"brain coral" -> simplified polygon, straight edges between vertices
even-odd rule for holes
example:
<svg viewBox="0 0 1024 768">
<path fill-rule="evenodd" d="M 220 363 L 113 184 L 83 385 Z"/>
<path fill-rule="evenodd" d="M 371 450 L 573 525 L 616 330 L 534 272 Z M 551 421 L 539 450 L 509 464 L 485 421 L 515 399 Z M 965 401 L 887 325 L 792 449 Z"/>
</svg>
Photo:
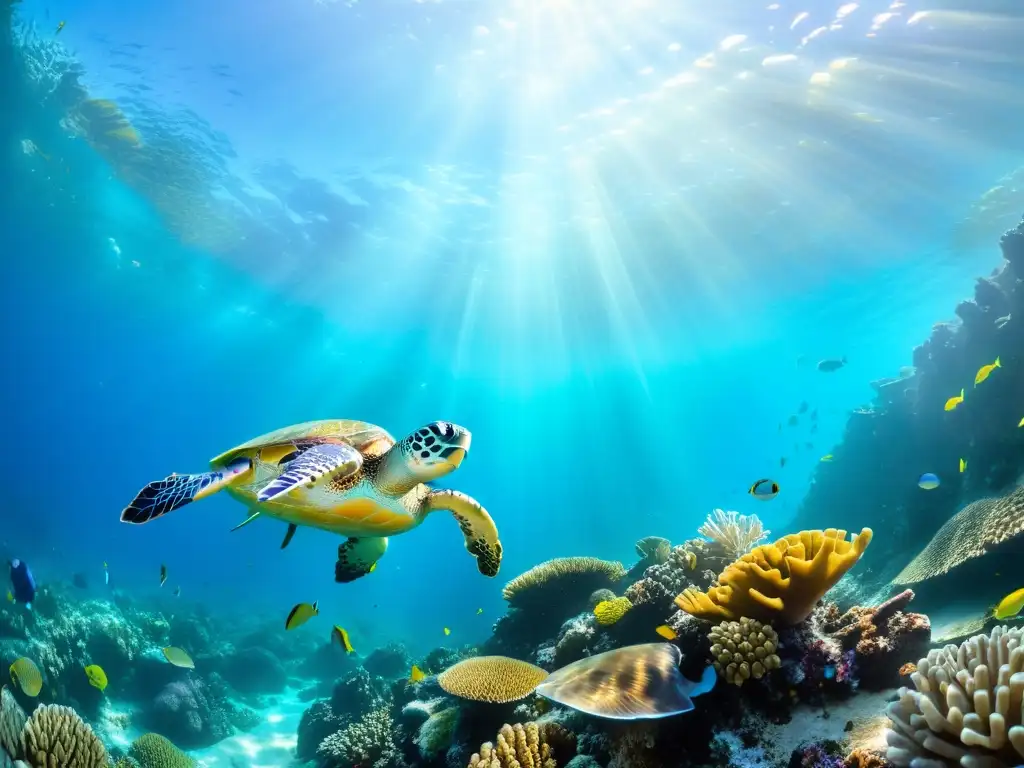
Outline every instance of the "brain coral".
<svg viewBox="0 0 1024 768">
<path fill-rule="evenodd" d="M 471 700 L 492 703 L 505 703 L 520 700 L 531 694 L 548 675 L 546 671 L 529 663 L 501 656 L 473 657 L 457 663 L 437 676 L 437 681 L 441 688 L 452 695 Z"/>
<path fill-rule="evenodd" d="M 610 626 L 618 622 L 633 606 L 629 598 L 625 597 L 618 597 L 611 600 L 602 601 L 596 605 L 593 612 L 599 624 L 606 626 Z"/>
<path fill-rule="evenodd" d="M 608 587 L 622 578 L 626 572 L 622 564 L 616 561 L 607 561 L 592 557 L 568 557 L 549 560 L 534 567 L 512 580 L 504 587 L 503 596 L 511 605 L 519 607 L 532 602 L 543 602 L 552 596 L 550 588 L 562 593 L 568 589 L 585 595 L 600 587 Z"/>
<path fill-rule="evenodd" d="M 131 746 L 129 754 L 142 768 L 192 768 L 196 765 L 195 761 L 179 749 L 166 738 L 155 733 L 147 733 L 135 740 Z"/>
<path fill-rule="evenodd" d="M 1024 532 L 1024 487 L 1019 487 L 1007 495 L 975 501 L 965 507 L 942 526 L 927 545 L 892 581 L 900 585 L 920 582 L 943 574 L 971 559 L 982 556 L 991 548 Z"/>
<path fill-rule="evenodd" d="M 715 621 L 738 619 L 742 616 L 785 625 L 794 625 L 807 618 L 820 598 L 855 564 L 872 539 L 872 530 L 866 528 L 850 542 L 846 538 L 846 531 L 834 529 L 807 531 L 788 535 L 770 544 L 761 545 L 743 556 L 725 569 L 719 577 L 720 586 L 710 588 L 706 594 L 690 587 L 676 598 L 677 607 L 699 618 Z"/>
<path fill-rule="evenodd" d="M 1021 764 L 1024 753 L 1024 725 L 1022 721 L 1022 702 L 1024 696 L 1024 649 L 1020 646 L 1024 629 L 999 626 L 988 635 L 976 635 L 958 646 L 952 645 L 930 651 L 927 657 L 920 660 L 911 678 L 917 690 L 899 689 L 899 700 L 886 709 L 893 726 L 886 734 L 888 759 L 893 765 L 927 768 L 958 765 L 967 768 L 1005 768 Z"/>
<path fill-rule="evenodd" d="M 88 725 L 69 707 L 54 705 L 43 705 L 36 708 L 26 722 L 22 737 L 23 751 L 27 763 L 34 768 L 107 768 L 108 760 L 104 745 Z"/>
</svg>

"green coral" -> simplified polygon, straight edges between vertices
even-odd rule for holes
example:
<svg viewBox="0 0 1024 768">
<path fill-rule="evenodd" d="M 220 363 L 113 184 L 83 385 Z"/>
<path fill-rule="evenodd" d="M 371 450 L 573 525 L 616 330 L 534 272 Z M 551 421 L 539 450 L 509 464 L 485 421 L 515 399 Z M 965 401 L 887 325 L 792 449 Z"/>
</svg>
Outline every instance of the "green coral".
<svg viewBox="0 0 1024 768">
<path fill-rule="evenodd" d="M 197 765 L 196 761 L 177 748 L 174 744 L 164 737 L 154 733 L 148 733 L 139 737 L 130 747 L 129 756 L 137 762 L 141 768 L 193 768 Z"/>
<path fill-rule="evenodd" d="M 454 736 L 459 718 L 459 707 L 450 707 L 434 713 L 426 720 L 420 728 L 414 740 L 424 758 L 429 759 L 448 750 L 454 741 Z"/>
</svg>

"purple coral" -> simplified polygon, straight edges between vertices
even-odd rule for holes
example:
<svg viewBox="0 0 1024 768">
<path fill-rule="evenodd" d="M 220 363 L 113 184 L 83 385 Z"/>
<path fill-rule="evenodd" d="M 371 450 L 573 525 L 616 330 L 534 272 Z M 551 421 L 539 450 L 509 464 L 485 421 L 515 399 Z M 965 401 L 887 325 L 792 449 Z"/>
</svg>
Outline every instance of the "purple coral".
<svg viewBox="0 0 1024 768">
<path fill-rule="evenodd" d="M 227 714 L 221 703 L 209 690 L 203 681 L 193 676 L 166 685 L 152 701 L 144 717 L 175 743 L 185 748 L 196 748 L 209 746 L 228 736 L 232 731 Z"/>
<path fill-rule="evenodd" d="M 815 743 L 806 746 L 801 749 L 799 753 L 799 768 L 842 768 L 843 764 L 843 759 L 832 755 L 820 744 Z"/>
</svg>

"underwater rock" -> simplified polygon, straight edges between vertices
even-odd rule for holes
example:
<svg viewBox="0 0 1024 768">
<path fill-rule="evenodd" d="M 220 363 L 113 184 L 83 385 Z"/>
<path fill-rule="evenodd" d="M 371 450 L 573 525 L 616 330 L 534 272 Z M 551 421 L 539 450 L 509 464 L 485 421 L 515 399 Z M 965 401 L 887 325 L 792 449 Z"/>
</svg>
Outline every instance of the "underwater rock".
<svg viewBox="0 0 1024 768">
<path fill-rule="evenodd" d="M 355 669 L 340 680 L 334 687 L 330 701 L 333 712 L 338 716 L 347 718 L 356 717 L 382 705 L 388 698 L 389 687 L 387 681 L 373 676 L 363 667 Z"/>
<path fill-rule="evenodd" d="M 337 644 L 322 643 L 312 653 L 295 664 L 294 669 L 297 675 L 304 678 L 312 678 L 332 682 L 344 674 L 352 670 L 359 662 L 356 654 L 345 653 Z"/>
<path fill-rule="evenodd" d="M 384 647 L 375 649 L 362 661 L 362 666 L 373 676 L 390 679 L 408 676 L 412 661 L 404 645 L 397 643 L 390 643 Z"/>
<path fill-rule="evenodd" d="M 259 647 L 247 647 L 223 657 L 213 666 L 227 683 L 239 693 L 253 694 L 279 693 L 287 686 L 287 674 L 279 659 L 266 649 Z"/>
<path fill-rule="evenodd" d="M 170 683 L 158 694 L 142 712 L 142 720 L 150 727 L 186 749 L 208 747 L 231 734 L 231 728 L 227 710 L 221 697 L 214 693 L 201 678 L 190 676 L 184 679 Z"/>
</svg>

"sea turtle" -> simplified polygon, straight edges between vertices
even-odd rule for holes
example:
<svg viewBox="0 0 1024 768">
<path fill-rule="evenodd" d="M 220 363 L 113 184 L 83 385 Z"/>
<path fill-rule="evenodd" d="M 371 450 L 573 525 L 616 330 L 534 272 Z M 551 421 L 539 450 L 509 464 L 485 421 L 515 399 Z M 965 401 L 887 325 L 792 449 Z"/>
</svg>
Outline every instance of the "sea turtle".
<svg viewBox="0 0 1024 768">
<path fill-rule="evenodd" d="M 456 519 L 464 535 L 466 548 L 476 559 L 479 572 L 493 578 L 499 570 L 503 550 L 492 518 L 476 500 L 458 491 L 428 488 L 427 483 L 458 469 L 471 444 L 471 433 L 462 427 L 441 420 L 427 424 L 397 443 L 386 430 L 366 422 L 347 420 L 321 420 L 284 428 L 254 439 L 212 459 L 209 473 L 173 475 L 145 486 L 121 515 L 121 521 L 140 525 L 222 489 L 247 506 L 250 514 L 236 529 L 264 515 L 286 522 L 289 527 L 280 548 L 286 547 L 300 524 L 347 536 L 339 547 L 335 573 L 336 582 L 350 582 L 372 571 L 387 549 L 388 536 L 404 533 L 418 526 L 431 511 L 448 510 Z"/>
</svg>

